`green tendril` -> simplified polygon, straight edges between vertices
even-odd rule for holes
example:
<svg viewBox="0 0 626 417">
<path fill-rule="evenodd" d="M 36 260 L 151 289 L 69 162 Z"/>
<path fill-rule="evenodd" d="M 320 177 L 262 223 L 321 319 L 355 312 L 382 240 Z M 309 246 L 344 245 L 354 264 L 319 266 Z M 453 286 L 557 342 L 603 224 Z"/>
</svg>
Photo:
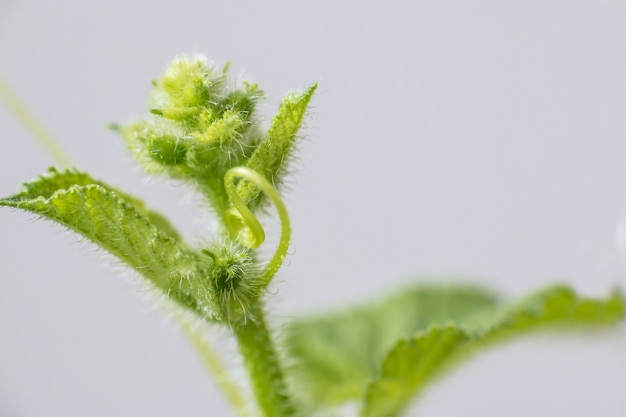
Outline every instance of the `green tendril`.
<svg viewBox="0 0 626 417">
<path fill-rule="evenodd" d="M 262 226 L 256 217 L 246 205 L 236 192 L 235 178 L 239 177 L 244 178 L 254 183 L 269 195 L 275 191 L 272 185 L 266 179 L 256 172 L 244 167 L 235 167 L 226 172 L 224 179 L 225 187 L 228 196 L 233 206 L 225 212 L 224 219 L 227 228 L 232 237 L 244 246 L 251 248 L 258 248 L 265 240 L 265 233 Z"/>
<path fill-rule="evenodd" d="M 258 248 L 265 240 L 265 231 L 255 215 L 251 211 L 237 193 L 236 178 L 242 178 L 254 184 L 270 198 L 276 207 L 281 225 L 281 233 L 280 240 L 275 253 L 269 262 L 261 278 L 262 283 L 267 286 L 282 265 L 288 251 L 291 234 L 291 226 L 288 213 L 280 194 L 266 178 L 257 172 L 249 168 L 241 166 L 232 168 L 225 174 L 224 181 L 226 192 L 233 206 L 226 211 L 224 217 L 225 224 L 231 236 L 241 244 L 249 248 Z"/>
</svg>

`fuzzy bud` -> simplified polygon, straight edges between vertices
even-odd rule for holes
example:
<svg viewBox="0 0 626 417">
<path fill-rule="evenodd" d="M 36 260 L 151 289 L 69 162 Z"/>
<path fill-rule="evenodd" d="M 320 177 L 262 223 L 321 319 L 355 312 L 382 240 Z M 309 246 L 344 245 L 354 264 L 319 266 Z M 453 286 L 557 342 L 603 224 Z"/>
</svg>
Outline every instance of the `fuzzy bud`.
<svg viewBox="0 0 626 417">
<path fill-rule="evenodd" d="M 262 287 L 258 279 L 258 271 L 251 254 L 246 248 L 232 241 L 214 244 L 210 247 L 201 251 L 210 265 L 208 269 L 208 287 L 206 292 L 207 300 L 217 312 L 214 318 L 232 325 L 237 325 L 249 320 L 255 320 L 252 316 L 253 308 L 262 293 Z"/>
</svg>

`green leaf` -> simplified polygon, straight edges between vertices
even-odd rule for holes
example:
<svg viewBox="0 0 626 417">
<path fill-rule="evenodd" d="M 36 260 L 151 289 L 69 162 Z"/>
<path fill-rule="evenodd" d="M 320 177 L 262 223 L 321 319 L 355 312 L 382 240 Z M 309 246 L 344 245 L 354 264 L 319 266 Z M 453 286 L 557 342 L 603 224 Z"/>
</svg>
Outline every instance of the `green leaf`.
<svg viewBox="0 0 626 417">
<path fill-rule="evenodd" d="M 148 209 L 144 202 L 138 198 L 125 193 L 98 180 L 93 179 L 89 174 L 81 172 L 75 169 L 66 169 L 60 170 L 54 167 L 49 167 L 47 174 L 33 181 L 23 184 L 21 192 L 7 199 L 8 200 L 15 199 L 19 200 L 31 197 L 40 197 L 49 198 L 55 192 L 60 190 L 69 188 L 74 185 L 82 186 L 94 184 L 99 185 L 105 189 L 116 194 L 133 206 L 137 211 L 148 219 L 163 232 L 169 235 L 176 240 L 181 240 L 180 235 L 176 229 L 172 226 L 168 219 L 158 212 Z"/>
<path fill-rule="evenodd" d="M 292 373 L 301 387 L 298 391 L 306 394 L 305 402 L 321 406 L 326 404 L 330 405 L 361 397 L 367 384 L 378 372 L 379 366 L 385 355 L 398 339 L 411 337 L 435 323 L 442 324 L 453 321 L 462 323 L 483 312 L 492 310 L 496 303 L 496 298 L 488 291 L 471 287 L 439 285 L 408 288 L 377 304 L 360 306 L 353 309 L 316 318 L 299 319 L 290 323 L 286 326 L 285 339 L 287 350 L 294 363 Z"/>
<path fill-rule="evenodd" d="M 255 149 L 247 163 L 247 167 L 263 175 L 273 184 L 278 184 L 284 172 L 285 165 L 292 153 L 297 137 L 297 133 L 301 126 L 309 104 L 313 94 L 317 88 L 317 84 L 313 84 L 304 91 L 294 91 L 287 95 L 280 105 L 278 114 L 273 118 L 272 123 L 265 137 Z M 255 186 L 243 180 L 238 188 L 238 192 L 244 201 L 254 206 L 260 204 L 262 195 Z"/>
<path fill-rule="evenodd" d="M 499 341 L 514 337 L 536 329 L 611 324 L 619 321 L 624 318 L 625 302 L 621 295 L 615 294 L 605 300 L 580 299 L 570 288 L 556 287 L 537 294 L 515 305 L 490 314 L 483 315 L 482 319 L 465 326 L 461 324 L 453 324 L 445 326 L 435 326 L 411 339 L 399 341 L 387 355 L 378 376 L 369 384 L 366 395 L 362 412 L 362 417 L 388 417 L 397 416 L 409 403 L 418 394 L 443 371 L 465 359 L 479 349 Z"/>
<path fill-rule="evenodd" d="M 140 273 L 171 298 L 190 308 L 195 309 L 195 302 L 182 290 L 182 286 L 191 276 L 198 275 L 195 255 L 176 239 L 177 234 L 163 217 L 147 209 L 143 203 L 136 199 L 119 192 L 101 182 L 91 179 L 89 175 L 73 170 L 58 171 L 52 168 L 48 174 L 24 185 L 21 192 L 11 197 L 0 200 L 0 206 L 7 206 L 28 211 L 52 220 L 80 234 L 109 252 Z"/>
</svg>

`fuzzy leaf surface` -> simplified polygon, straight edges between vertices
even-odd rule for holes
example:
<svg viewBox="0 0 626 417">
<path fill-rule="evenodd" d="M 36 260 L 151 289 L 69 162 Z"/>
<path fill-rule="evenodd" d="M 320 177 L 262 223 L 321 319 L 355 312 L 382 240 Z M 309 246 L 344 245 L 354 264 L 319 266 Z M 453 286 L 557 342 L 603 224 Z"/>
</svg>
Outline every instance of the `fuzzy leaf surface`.
<svg viewBox="0 0 626 417">
<path fill-rule="evenodd" d="M 54 192 L 69 188 L 74 185 L 83 186 L 94 184 L 98 185 L 111 192 L 113 192 L 133 206 L 138 212 L 151 221 L 161 231 L 180 241 L 180 235 L 166 217 L 155 211 L 149 209 L 143 201 L 120 190 L 110 186 L 101 181 L 92 178 L 89 174 L 73 169 L 66 169 L 60 170 L 51 166 L 46 174 L 35 180 L 26 183 L 22 185 L 22 191 L 8 199 L 26 199 L 30 197 L 39 197 L 49 198 Z"/>
<path fill-rule="evenodd" d="M 180 287 L 188 281 L 190 276 L 197 274 L 194 254 L 178 241 L 176 232 L 163 217 L 147 209 L 141 201 L 119 192 L 99 181 L 93 180 L 89 175 L 73 170 L 59 171 L 52 168 L 48 174 L 24 185 L 21 192 L 10 197 L 0 200 L 0 206 L 6 206 L 28 211 L 59 223 L 69 229 L 78 233 L 112 254 L 137 271 L 173 299 L 190 308 L 195 309 L 194 303 Z"/>
<path fill-rule="evenodd" d="M 302 387 L 299 391 L 307 395 L 304 401 L 318 406 L 331 405 L 362 397 L 367 383 L 377 374 L 380 364 L 389 350 L 399 339 L 412 337 L 432 324 L 443 324 L 451 321 L 462 323 L 483 312 L 491 310 L 498 301 L 494 295 L 483 289 L 464 286 L 429 286 L 425 285 L 406 289 L 378 303 L 360 306 L 344 311 L 319 317 L 299 319 L 288 324 L 285 333 L 286 348 L 294 364 L 291 373 Z"/>
<path fill-rule="evenodd" d="M 296 142 L 297 136 L 313 94 L 317 88 L 317 84 L 313 84 L 304 91 L 294 91 L 287 95 L 280 105 L 278 113 L 273 119 L 270 127 L 265 137 L 256 148 L 245 166 L 261 174 L 275 185 L 279 183 L 287 162 L 292 154 Z M 260 203 L 262 196 L 255 187 L 246 181 L 242 181 L 238 191 L 244 201 L 249 202 L 252 206 L 256 206 Z"/>
<path fill-rule="evenodd" d="M 624 318 L 625 302 L 621 295 L 615 294 L 605 300 L 598 300 L 579 298 L 571 289 L 564 287 L 556 287 L 537 294 L 515 305 L 502 308 L 465 325 L 459 324 L 432 327 L 413 338 L 397 342 L 384 359 L 380 373 L 368 386 L 361 415 L 365 417 L 387 417 L 398 416 L 416 395 L 420 394 L 423 389 L 445 370 L 465 359 L 478 350 L 496 342 L 512 338 L 533 330 L 544 328 L 569 328 L 587 325 L 606 325 L 618 322 Z"/>
</svg>

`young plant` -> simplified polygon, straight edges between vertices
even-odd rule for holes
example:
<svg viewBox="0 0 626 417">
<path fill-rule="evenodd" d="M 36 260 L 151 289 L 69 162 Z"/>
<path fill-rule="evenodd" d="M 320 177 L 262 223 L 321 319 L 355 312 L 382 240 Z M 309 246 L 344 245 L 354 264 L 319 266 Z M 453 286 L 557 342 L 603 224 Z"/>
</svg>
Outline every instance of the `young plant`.
<svg viewBox="0 0 626 417">
<path fill-rule="evenodd" d="M 267 130 L 262 129 L 256 109 L 264 94 L 255 83 L 234 84 L 228 77 L 228 65 L 217 69 L 200 57 L 181 57 L 174 60 L 160 78 L 153 82 L 148 118 L 113 129 L 122 135 L 130 150 L 149 174 L 164 176 L 187 184 L 199 192 L 212 210 L 219 224 L 215 240 L 195 247 L 184 241 L 168 220 L 135 197 L 75 169 L 50 168 L 46 174 L 23 185 L 19 193 L 0 200 L 0 205 L 24 210 L 56 222 L 97 244 L 143 276 L 155 291 L 170 301 L 182 326 L 213 372 L 238 415 L 260 415 L 268 417 L 331 415 L 338 406 L 357 402 L 361 417 L 399 417 L 414 398 L 439 375 L 486 346 L 541 328 L 612 325 L 625 317 L 624 297 L 618 292 L 603 300 L 582 298 L 565 286 L 550 287 L 516 303 L 506 303 L 488 290 L 474 287 L 426 285 L 407 288 L 378 302 L 320 316 L 298 319 L 285 323 L 283 337 L 275 338 L 265 318 L 266 291 L 287 256 L 291 232 L 289 216 L 280 194 L 281 185 L 316 85 L 287 94 Z M 232 379 L 203 336 L 203 324 L 214 323 L 229 328 L 236 339 L 252 388 L 251 399 Z M 267 262 L 255 250 L 265 242 L 265 232 L 257 216 L 271 205 L 275 206 L 281 224 L 280 238 L 274 254 Z"/>
</svg>

